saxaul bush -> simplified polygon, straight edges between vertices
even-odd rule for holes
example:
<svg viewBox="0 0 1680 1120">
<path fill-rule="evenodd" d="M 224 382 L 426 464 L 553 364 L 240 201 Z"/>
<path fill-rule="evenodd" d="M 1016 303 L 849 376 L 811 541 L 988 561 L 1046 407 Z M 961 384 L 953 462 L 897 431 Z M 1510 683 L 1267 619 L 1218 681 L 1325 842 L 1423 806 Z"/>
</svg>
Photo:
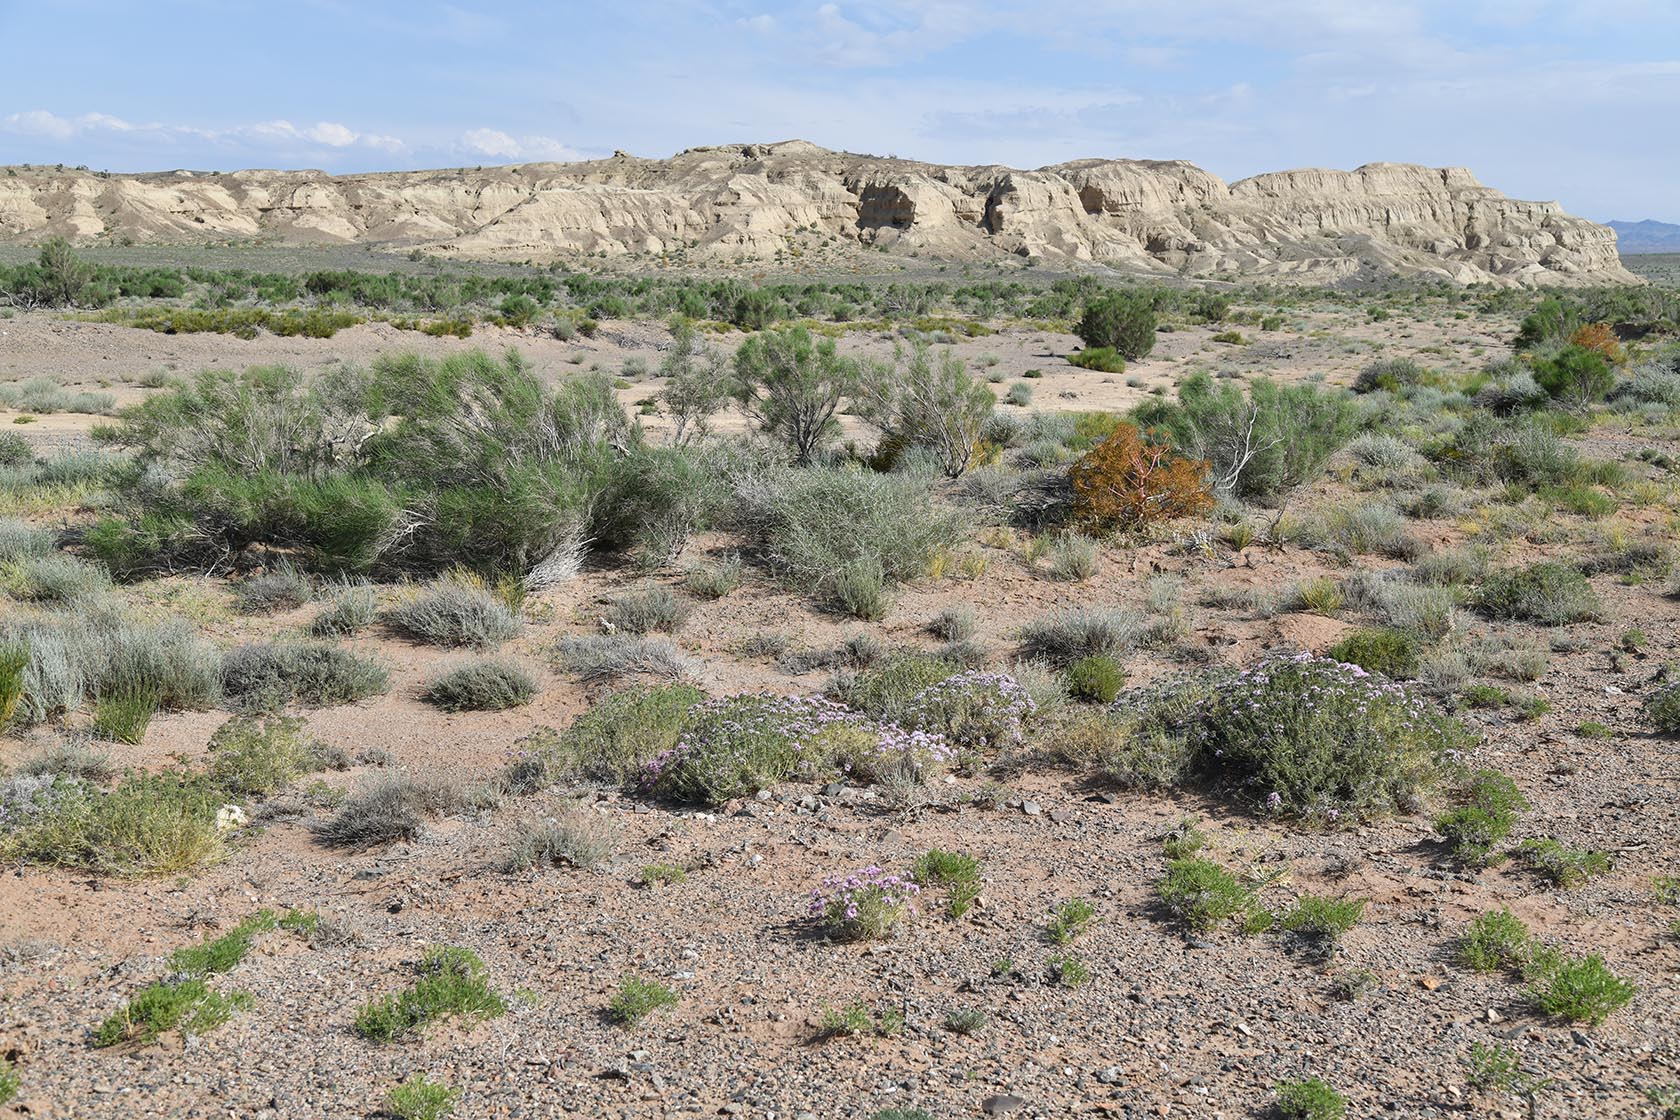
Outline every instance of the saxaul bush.
<svg viewBox="0 0 1680 1120">
<path fill-rule="evenodd" d="M 1141 529 L 1156 523 L 1199 513 L 1211 508 L 1214 500 L 1206 483 L 1207 463 L 1175 454 L 1168 445 L 1146 441 L 1134 424 L 1120 423 L 1113 433 L 1069 467 L 1069 479 L 1074 492 L 1074 516 L 1079 522 L 1099 532 Z"/>
</svg>

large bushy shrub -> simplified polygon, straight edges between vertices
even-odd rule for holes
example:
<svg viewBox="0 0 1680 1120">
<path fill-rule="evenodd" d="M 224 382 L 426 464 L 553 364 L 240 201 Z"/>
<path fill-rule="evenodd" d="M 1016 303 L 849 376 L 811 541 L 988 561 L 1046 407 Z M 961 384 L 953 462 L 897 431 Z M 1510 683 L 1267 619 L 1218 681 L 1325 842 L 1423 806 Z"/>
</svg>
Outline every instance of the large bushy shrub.
<svg viewBox="0 0 1680 1120">
<path fill-rule="evenodd" d="M 856 362 L 839 354 L 832 338 L 814 338 L 804 327 L 788 327 L 762 332 L 746 340 L 735 354 L 735 401 L 760 429 L 787 448 L 795 464 L 804 465 L 839 431 L 835 416 L 842 400 L 854 390 L 860 373 Z"/>
<path fill-rule="evenodd" d="M 479 351 L 428 360 L 413 356 L 381 356 L 368 369 L 342 368 L 310 380 L 284 367 L 254 368 L 242 374 L 212 371 L 130 408 L 104 439 L 135 449 L 143 467 L 125 493 L 128 508 L 90 531 L 89 546 L 125 575 L 178 565 L 214 566 L 257 544 L 288 548 L 308 567 L 329 571 L 435 572 L 461 563 L 484 572 L 571 574 L 588 533 L 589 510 L 615 463 L 640 443 L 608 380 L 596 374 L 573 376 L 551 391 L 512 350 L 498 360 Z"/>
<path fill-rule="evenodd" d="M 1206 374 L 1196 374 L 1180 385 L 1177 403 L 1150 404 L 1139 409 L 1135 418 L 1147 429 L 1160 429 L 1169 435 L 1180 454 L 1208 463 L 1214 492 L 1274 504 L 1284 501 L 1295 488 L 1317 479 L 1331 455 L 1351 438 L 1355 429 L 1355 406 L 1347 393 L 1306 383 L 1283 386 L 1264 378 L 1252 381 L 1247 397 L 1239 386 L 1229 383 L 1217 385 Z"/>
<path fill-rule="evenodd" d="M 985 383 L 969 376 L 962 361 L 950 349 L 935 358 L 926 342 L 918 342 L 907 353 L 900 347 L 892 361 L 866 363 L 859 383 L 857 412 L 882 431 L 882 449 L 893 457 L 911 447 L 930 452 L 947 478 L 961 477 L 974 463 L 985 423 L 997 400 Z"/>
<path fill-rule="evenodd" d="M 1102 293 L 1087 302 L 1073 332 L 1090 348 L 1110 348 L 1129 361 L 1136 361 L 1148 355 L 1154 346 L 1157 317 L 1148 294 L 1115 290 Z"/>
<path fill-rule="evenodd" d="M 1155 523 L 1201 512 L 1211 507 L 1214 501 L 1205 481 L 1207 464 L 1175 455 L 1168 446 L 1146 442 L 1133 424 L 1119 423 L 1114 432 L 1072 465 L 1068 474 L 1075 494 L 1074 515 L 1082 522 L 1102 532 L 1142 528 Z"/>
<path fill-rule="evenodd" d="M 877 564 L 885 581 L 897 583 L 925 573 L 934 554 L 957 543 L 966 527 L 961 511 L 936 499 L 926 480 L 902 474 L 883 475 L 839 468 L 778 469 L 750 477 L 739 490 L 741 508 L 738 513 L 766 563 L 781 578 L 804 591 L 826 596 L 833 593 L 837 577 L 855 563 Z"/>
</svg>

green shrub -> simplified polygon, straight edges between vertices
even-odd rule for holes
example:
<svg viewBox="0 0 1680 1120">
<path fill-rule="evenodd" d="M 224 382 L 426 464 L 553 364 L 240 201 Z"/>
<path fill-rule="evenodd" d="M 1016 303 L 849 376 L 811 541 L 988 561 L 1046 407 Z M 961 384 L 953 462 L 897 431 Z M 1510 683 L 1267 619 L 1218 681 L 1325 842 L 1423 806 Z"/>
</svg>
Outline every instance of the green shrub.
<svg viewBox="0 0 1680 1120">
<path fill-rule="evenodd" d="M 1157 893 L 1164 907 L 1193 931 L 1207 932 L 1232 919 L 1247 913 L 1254 905 L 1254 893 L 1232 874 L 1213 861 L 1197 857 L 1169 860 L 1166 876 L 1157 884 Z"/>
<path fill-rule="evenodd" d="M 1578 345 L 1567 345 L 1552 356 L 1537 360 L 1534 364 L 1534 378 L 1551 397 L 1573 403 L 1584 403 L 1603 400 L 1616 385 L 1615 370 L 1601 353 Z"/>
<path fill-rule="evenodd" d="M 800 771 L 819 772 L 827 766 L 831 738 L 847 726 L 847 711 L 840 706 L 818 698 L 782 697 L 759 694 L 718 698 L 696 706 L 677 746 L 649 761 L 643 779 L 657 795 L 678 801 L 717 805 L 784 781 Z"/>
<path fill-rule="evenodd" d="M 4 1106 L 15 1098 L 22 1084 L 21 1077 L 12 1062 L 4 1057 L 0 1057 L 0 1106 Z"/>
<path fill-rule="evenodd" d="M 607 616 L 608 622 L 616 629 L 639 635 L 654 632 L 674 633 L 681 628 L 689 613 L 688 605 L 666 587 L 654 586 L 628 592 L 616 597 L 611 603 Z"/>
<path fill-rule="evenodd" d="M 1379 673 L 1398 680 L 1411 679 L 1417 675 L 1419 652 L 1417 639 L 1404 631 L 1385 628 L 1364 628 L 1348 632 L 1327 651 L 1327 655 L 1335 660 L 1356 665 L 1370 672 Z"/>
<path fill-rule="evenodd" d="M 1590 582 L 1576 568 L 1554 561 L 1541 561 L 1523 568 L 1499 570 L 1489 574 L 1478 589 L 1475 600 L 1479 609 L 1492 618 L 1521 620 L 1546 625 L 1558 625 L 1592 619 L 1601 616 L 1602 605 Z"/>
<path fill-rule="evenodd" d="M 1025 408 L 1031 405 L 1034 397 L 1033 387 L 1023 382 L 1018 382 L 1010 387 L 1004 397 L 1005 403 L 1017 407 Z"/>
<path fill-rule="evenodd" d="M 1080 658 L 1069 665 L 1066 674 L 1069 693 L 1076 699 L 1089 703 L 1108 704 L 1113 702 L 1126 683 L 1126 673 L 1118 660 L 1107 654 L 1097 653 Z"/>
<path fill-rule="evenodd" d="M 1363 915 L 1367 900 L 1302 894 L 1293 908 L 1280 917 L 1277 924 L 1282 930 L 1316 938 L 1333 943 L 1351 929 Z"/>
<path fill-rule="evenodd" d="M 835 417 L 842 399 L 854 392 L 860 373 L 856 362 L 839 354 L 832 339 L 815 339 L 801 326 L 762 332 L 746 340 L 736 352 L 734 390 L 735 402 L 762 431 L 788 448 L 796 465 L 805 465 L 838 432 Z"/>
<path fill-rule="evenodd" d="M 1090 370 L 1114 374 L 1125 373 L 1126 361 L 1114 347 L 1089 347 L 1067 356 L 1069 363 L 1078 367 Z"/>
<path fill-rule="evenodd" d="M 187 1035 L 202 1035 L 229 1020 L 235 1010 L 249 1007 L 249 997 L 242 992 L 224 996 L 210 989 L 201 978 L 155 983 L 144 989 L 120 1010 L 102 1022 L 93 1033 L 93 1045 L 101 1048 L 124 1044 L 149 1044 L 157 1041 L 165 1032 L 178 1029 Z"/>
<path fill-rule="evenodd" d="M 397 1120 L 440 1120 L 452 1114 L 459 1099 L 459 1092 L 443 1084 L 428 1081 L 423 1075 L 417 1073 L 387 1093 L 385 1103 L 386 1111 Z"/>
<path fill-rule="evenodd" d="M 882 431 L 882 448 L 889 462 L 906 450 L 921 449 L 932 455 L 945 477 L 958 478 L 974 464 L 985 423 L 997 401 L 985 384 L 969 376 L 962 361 L 949 348 L 936 361 L 926 343 L 918 341 L 907 354 L 899 348 L 891 362 L 874 362 L 864 365 L 854 410 Z"/>
<path fill-rule="evenodd" d="M 1095 540 L 1076 534 L 1062 534 L 1053 541 L 1048 551 L 1048 574 L 1053 581 L 1082 582 L 1089 579 L 1097 573 L 1100 548 Z"/>
<path fill-rule="evenodd" d="M 668 639 L 619 635 L 588 634 L 563 637 L 554 652 L 561 668 L 588 680 L 610 678 L 635 673 L 643 673 L 674 680 L 693 675 L 693 662 Z"/>
<path fill-rule="evenodd" d="M 437 945 L 427 950 L 418 965 L 419 977 L 410 987 L 367 1004 L 356 1017 L 355 1030 L 364 1037 L 374 1042 L 389 1042 L 406 1037 L 422 1035 L 431 1023 L 453 1014 L 474 1020 L 498 1017 L 508 1009 L 504 999 L 490 987 L 483 960 L 469 949 Z"/>
<path fill-rule="evenodd" d="M 49 865 L 84 868 L 104 874 L 135 875 L 181 873 L 217 860 L 223 853 L 222 839 L 216 824 L 216 812 L 223 801 L 223 792 L 204 780 L 171 771 L 155 775 L 130 774 L 108 791 L 74 779 L 57 777 L 39 792 L 26 822 L 0 836 L 0 851 L 10 858 Z"/>
<path fill-rule="evenodd" d="M 1089 982 L 1091 975 L 1090 967 L 1076 953 L 1055 953 L 1046 958 L 1046 970 L 1049 979 L 1058 986 L 1071 989 L 1080 987 Z"/>
<path fill-rule="evenodd" d="M 947 910 L 952 918 L 961 918 L 971 911 L 982 889 L 980 860 L 963 853 L 933 849 L 920 856 L 912 868 L 911 877 L 919 885 L 944 888 L 948 894 Z"/>
<path fill-rule="evenodd" d="M 1656 731 L 1665 734 L 1680 734 L 1680 683 L 1673 683 L 1658 688 L 1646 696 L 1642 703 L 1645 714 Z M 5 710 L 0 705 L 0 715 Z"/>
<path fill-rule="evenodd" d="M 1466 730 L 1406 686 L 1367 675 L 1363 670 L 1334 661 L 1301 654 L 1264 658 L 1221 685 L 1201 711 L 1191 736 L 1202 765 L 1233 788 L 1249 791 L 1269 812 L 1296 814 L 1331 824 L 1345 815 L 1357 820 L 1392 811 L 1415 811 L 1421 792 L 1433 783 L 1441 757 L 1449 750 L 1462 749 L 1468 741 Z"/>
<path fill-rule="evenodd" d="M 884 618 L 891 605 L 891 597 L 885 587 L 885 576 L 881 563 L 873 557 L 862 557 L 847 562 L 833 574 L 829 589 L 829 596 L 835 608 L 848 616 L 866 621 L 877 621 Z"/>
<path fill-rule="evenodd" d="M 1154 347 L 1157 319 L 1151 302 L 1146 294 L 1112 290 L 1097 296 L 1086 303 L 1074 332 L 1088 348 L 1110 348 L 1126 360 L 1137 361 L 1147 356 Z"/>
<path fill-rule="evenodd" d="M 1590 877 L 1610 871 L 1611 862 L 1607 854 L 1596 850 L 1570 848 L 1551 838 L 1525 841 L 1518 849 L 1531 867 L 1555 886 L 1568 889 L 1583 885 Z"/>
<path fill-rule="evenodd" d="M 1346 1115 L 1346 1101 L 1341 1095 L 1324 1082 L 1316 1078 L 1281 1084 L 1277 1088 L 1277 1113 L 1284 1120 L 1342 1120 Z"/>
<path fill-rule="evenodd" d="M 942 610 L 930 623 L 928 629 L 935 636 L 948 641 L 967 641 L 974 637 L 978 625 L 976 616 L 972 607 L 966 604 L 960 604 Z"/>
<path fill-rule="evenodd" d="M 535 678 L 524 668 L 512 662 L 481 660 L 455 667 L 434 678 L 426 685 L 423 695 L 426 701 L 445 711 L 453 712 L 474 711 L 500 711 L 529 704 L 539 690 Z"/>
<path fill-rule="evenodd" d="M 0 729 L 4 728 L 16 712 L 24 692 L 26 672 L 30 663 L 30 650 L 20 641 L 10 641 L 0 644 Z"/>
<path fill-rule="evenodd" d="M 992 752 L 1020 747 L 1024 740 L 1026 726 L 1036 713 L 1036 704 L 1023 687 L 1009 674 L 970 670 L 950 676 L 923 689 L 902 706 L 894 719 L 909 729 L 941 736 L 950 747 L 967 752 Z"/>
<path fill-rule="evenodd" d="M 297 717 L 252 718 L 237 716 L 222 724 L 210 738 L 206 773 L 214 785 L 232 797 L 267 796 L 289 785 L 302 775 L 340 763 L 332 752 L 308 735 L 303 720 Z"/>
<path fill-rule="evenodd" d="M 1494 859 L 1496 847 L 1508 837 L 1521 811 L 1530 807 L 1510 777 L 1496 771 L 1478 770 L 1472 772 L 1459 794 L 1460 804 L 1436 818 L 1435 828 L 1452 847 L 1455 858 L 1469 866 L 1485 866 Z"/>
<path fill-rule="evenodd" d="M 1458 958 L 1461 963 L 1475 971 L 1520 970 L 1527 964 L 1531 950 L 1531 939 L 1526 925 L 1508 910 L 1483 913 L 1469 923 L 1461 939 L 1458 950 Z"/>
<path fill-rule="evenodd" d="M 1634 984 L 1617 976 L 1606 964 L 1602 956 L 1596 954 L 1561 961 L 1529 990 L 1530 998 L 1540 1010 L 1563 1020 L 1599 1025 L 1613 1012 L 1629 1004 L 1638 989 Z"/>
<path fill-rule="evenodd" d="M 0 568 L 0 584 L 13 598 L 26 601 L 71 604 L 109 591 L 111 584 L 109 573 L 104 569 L 60 553 L 47 553 L 13 559 Z"/>
<path fill-rule="evenodd" d="M 684 571 L 684 588 L 697 598 L 709 601 L 719 599 L 738 589 L 742 582 L 743 569 L 739 557 L 731 557 L 718 563 L 694 565 Z"/>
<path fill-rule="evenodd" d="M 637 448 L 615 461 L 605 470 L 602 487 L 592 502 L 589 532 L 594 543 L 628 554 L 641 569 L 655 569 L 674 562 L 696 532 L 709 528 L 727 512 L 730 495 L 729 476 L 730 452 L 705 448 Z"/>
<path fill-rule="evenodd" d="M 19 433 L 0 433 L 0 467 L 22 467 L 32 465 L 35 461 L 35 455 L 31 443 Z"/>
<path fill-rule="evenodd" d="M 152 719 L 161 706 L 161 691 L 154 686 L 139 685 L 117 688 L 96 696 L 92 727 L 95 734 L 101 738 L 120 743 L 135 745 L 141 742 Z"/>
<path fill-rule="evenodd" d="M 517 614 L 481 581 L 465 574 L 458 573 L 430 583 L 421 591 L 390 609 L 386 615 L 387 622 L 399 632 L 415 640 L 442 646 L 494 647 L 519 633 L 521 624 Z"/>
<path fill-rule="evenodd" d="M 614 692 L 578 715 L 564 733 L 539 735 L 520 745 L 519 755 L 509 767 L 506 780 L 515 792 L 532 793 L 566 774 L 624 786 L 640 778 L 649 761 L 675 748 L 694 706 L 706 697 L 702 691 L 684 683 L 653 687 L 633 687 Z"/>
<path fill-rule="evenodd" d="M 80 640 L 96 643 L 85 666 L 89 688 L 95 695 L 142 689 L 156 689 L 159 708 L 172 711 L 209 709 L 218 699 L 221 665 L 214 649 L 183 622 L 165 623 L 153 626 L 129 624 L 115 617 L 93 621 Z"/>
<path fill-rule="evenodd" d="M 389 673 L 378 664 L 333 644 L 296 642 L 251 644 L 234 648 L 225 655 L 222 666 L 222 692 L 231 706 L 244 713 L 275 711 L 293 702 L 316 708 L 352 703 L 385 693 L 389 688 Z"/>
<path fill-rule="evenodd" d="M 675 992 L 662 983 L 635 976 L 626 976 L 620 983 L 619 988 L 611 1003 L 610 1011 L 614 1019 L 626 1027 L 633 1027 L 656 1011 L 677 1005 L 678 998 Z"/>
<path fill-rule="evenodd" d="M 854 673 L 839 674 L 829 687 L 829 694 L 845 705 L 881 722 L 896 722 L 904 716 L 912 701 L 930 687 L 956 674 L 961 667 L 948 659 L 916 651 L 903 651 Z"/>
<path fill-rule="evenodd" d="M 1117 658 L 1123 656 L 1136 646 L 1143 621 L 1134 613 L 1116 608 L 1070 608 L 1056 614 L 1033 621 L 1022 628 L 1020 638 L 1024 652 L 1030 657 L 1041 657 L 1055 664 L 1064 666 L 1094 654 Z"/>
<path fill-rule="evenodd" d="M 262 910 L 239 923 L 225 935 L 174 951 L 169 960 L 170 973 L 178 976 L 197 977 L 228 972 L 245 958 L 254 946 L 257 934 L 277 929 L 278 920 L 272 911 Z"/>
<path fill-rule="evenodd" d="M 770 569 L 790 585 L 808 593 L 831 597 L 836 576 L 853 565 L 879 567 L 886 582 L 896 583 L 926 574 L 933 556 L 953 546 L 966 532 L 965 516 L 957 509 L 935 500 L 926 480 L 899 474 L 883 475 L 831 468 L 816 468 L 800 471 L 775 471 L 742 485 L 742 520 Z"/>
<path fill-rule="evenodd" d="M 1096 919 L 1095 909 L 1088 900 L 1076 898 L 1065 901 L 1057 907 L 1046 926 L 1046 936 L 1053 944 L 1066 946 L 1090 930 Z"/>
<path fill-rule="evenodd" d="M 590 868 L 609 858 L 617 848 L 619 832 L 599 814 L 587 808 L 575 808 L 539 822 L 521 821 L 516 825 L 502 869 L 509 873 L 525 871 L 538 866 L 563 864 L 578 868 Z"/>
<path fill-rule="evenodd" d="M 1355 425 L 1355 408 L 1347 393 L 1304 383 L 1283 387 L 1263 378 L 1252 381 L 1247 399 L 1237 384 L 1216 385 L 1206 374 L 1196 374 L 1180 385 L 1177 404 L 1153 403 L 1137 409 L 1136 418 L 1142 428 L 1164 428 L 1181 454 L 1208 463 L 1215 493 L 1270 503 L 1281 502 L 1293 489 L 1317 479 L 1330 457 L 1352 437 Z"/>
<path fill-rule="evenodd" d="M 0 564 L 46 555 L 52 552 L 55 542 L 52 534 L 32 527 L 19 520 L 0 517 Z"/>
</svg>

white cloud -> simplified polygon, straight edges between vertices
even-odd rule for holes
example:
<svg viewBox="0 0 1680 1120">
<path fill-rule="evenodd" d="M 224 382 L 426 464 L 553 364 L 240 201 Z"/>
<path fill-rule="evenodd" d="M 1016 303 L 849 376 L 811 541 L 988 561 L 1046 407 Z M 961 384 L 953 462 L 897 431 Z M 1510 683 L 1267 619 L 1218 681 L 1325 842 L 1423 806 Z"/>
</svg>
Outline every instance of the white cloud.
<svg viewBox="0 0 1680 1120">
<path fill-rule="evenodd" d="M 578 152 L 557 139 L 539 135 L 516 136 L 501 130 L 485 127 L 470 130 L 461 136 L 459 146 L 465 153 L 496 159 L 515 161 L 569 161 L 581 158 Z"/>
<path fill-rule="evenodd" d="M 106 114 L 93 112 L 76 117 L 64 117 L 45 110 L 31 110 L 11 114 L 0 120 L 0 130 L 26 135 L 41 136 L 59 140 L 68 140 L 84 133 L 98 130 L 131 131 L 136 127 L 120 118 Z"/>
<path fill-rule="evenodd" d="M 67 142 L 101 133 L 124 133 L 151 140 L 173 142 L 196 140 L 241 147 L 322 148 L 341 151 L 362 148 L 394 153 L 407 148 L 399 138 L 382 134 L 357 131 L 341 123 L 325 121 L 302 127 L 281 119 L 219 129 L 160 123 L 134 124 L 113 115 L 93 111 L 69 118 L 44 109 L 11 113 L 0 120 L 0 131 Z"/>
</svg>

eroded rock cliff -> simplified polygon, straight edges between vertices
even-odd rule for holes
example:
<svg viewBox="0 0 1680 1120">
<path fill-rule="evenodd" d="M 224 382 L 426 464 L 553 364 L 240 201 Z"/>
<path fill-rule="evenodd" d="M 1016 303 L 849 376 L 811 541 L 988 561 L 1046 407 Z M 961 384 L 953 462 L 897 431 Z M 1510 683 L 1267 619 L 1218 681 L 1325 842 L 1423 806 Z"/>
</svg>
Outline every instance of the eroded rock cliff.
<svg viewBox="0 0 1680 1120">
<path fill-rule="evenodd" d="M 1619 262 L 1613 230 L 1564 213 L 1556 203 L 1519 201 L 1479 184 L 1466 169 L 1378 163 L 1345 172 L 1311 169 L 1261 175 L 1230 184 L 1183 161 L 1083 160 L 1026 172 L 999 166 L 957 167 L 833 152 L 799 141 L 693 149 L 661 161 L 623 155 L 593 162 L 334 176 L 312 171 L 181 172 L 103 177 L 92 173 L 18 168 L 0 177 L 0 240 L 35 241 L 59 234 L 79 243 L 170 243 L 262 239 L 287 243 L 355 243 L 462 258 L 545 261 L 589 254 L 622 257 L 677 254 L 686 261 L 720 265 L 777 259 L 777 254 L 847 254 L 876 249 L 933 260 L 1040 259 L 1051 265 L 1101 265 L 1129 272 L 1196 277 L 1258 277 L 1320 281 L 1389 273 L 1511 285 L 1634 282 Z"/>
</svg>

